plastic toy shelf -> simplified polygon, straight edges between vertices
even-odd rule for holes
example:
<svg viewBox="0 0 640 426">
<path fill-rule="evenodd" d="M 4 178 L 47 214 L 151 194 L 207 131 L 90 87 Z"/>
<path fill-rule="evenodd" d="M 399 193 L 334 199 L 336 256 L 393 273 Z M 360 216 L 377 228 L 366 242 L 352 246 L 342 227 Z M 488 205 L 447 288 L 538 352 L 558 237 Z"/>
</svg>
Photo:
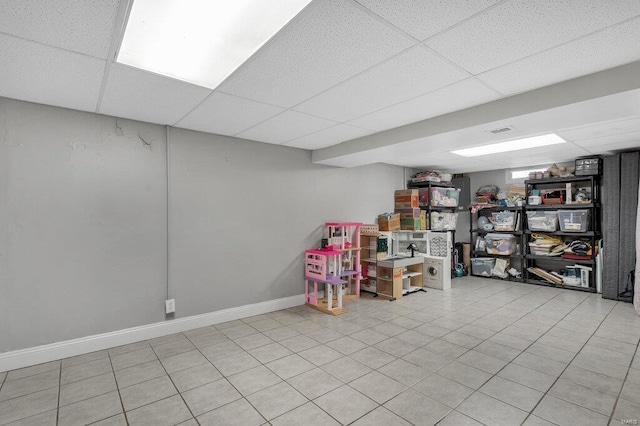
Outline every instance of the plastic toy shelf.
<svg viewBox="0 0 640 426">
<path fill-rule="evenodd" d="M 339 285 L 346 284 L 346 281 L 334 276 L 330 275 L 324 279 L 320 279 L 306 276 L 305 278 L 308 280 L 312 280 L 318 282 L 318 283 L 322 283 L 334 285 Z"/>
<path fill-rule="evenodd" d="M 342 302 L 351 298 L 358 298 L 360 294 L 361 266 L 361 259 L 360 228 L 363 224 L 359 222 L 327 222 L 325 225 L 327 238 L 322 238 L 322 248 L 314 248 L 305 250 L 305 303 L 323 312 L 333 315 L 339 315 L 346 312 Z M 324 287 L 324 297 L 320 297 L 321 286 Z"/>
<path fill-rule="evenodd" d="M 343 306 L 343 290 L 342 286 L 348 282 L 332 275 L 328 275 L 323 279 L 313 277 L 305 276 L 305 299 L 307 304 L 323 312 L 333 315 L 339 315 L 346 312 Z M 325 297 L 321 299 L 318 295 L 318 284 L 325 284 Z M 313 291 L 308 290 L 311 283 L 313 286 Z M 335 287 L 335 299 L 334 296 L 334 285 Z"/>
</svg>

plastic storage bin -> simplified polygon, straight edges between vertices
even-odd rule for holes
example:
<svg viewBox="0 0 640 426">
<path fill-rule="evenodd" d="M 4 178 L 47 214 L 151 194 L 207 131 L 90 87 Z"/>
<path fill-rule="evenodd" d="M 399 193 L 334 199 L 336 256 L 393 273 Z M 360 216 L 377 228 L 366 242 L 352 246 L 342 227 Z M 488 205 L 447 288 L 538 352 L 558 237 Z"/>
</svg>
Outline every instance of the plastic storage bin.
<svg viewBox="0 0 640 426">
<path fill-rule="evenodd" d="M 538 231 L 555 232 L 558 228 L 558 215 L 557 211 L 553 210 L 554 211 L 528 211 L 527 213 L 528 229 L 532 231 Z"/>
<path fill-rule="evenodd" d="M 472 271 L 472 275 L 490 277 L 492 274 L 492 270 L 496 259 L 490 258 L 472 258 L 471 261 Z"/>
<path fill-rule="evenodd" d="M 583 210 L 559 210 L 558 213 L 559 224 L 562 232 L 584 232 L 589 231 L 590 210 L 585 209 Z"/>
<path fill-rule="evenodd" d="M 494 230 L 499 231 L 515 231 L 515 218 L 516 216 L 514 211 L 503 211 L 501 212 L 492 212 L 490 220 L 494 226 Z"/>
<path fill-rule="evenodd" d="M 504 255 L 509 255 L 513 254 L 516 250 L 517 246 L 517 239 L 515 236 L 506 234 L 490 234 L 485 235 L 485 245 L 487 254 Z"/>
<path fill-rule="evenodd" d="M 429 221 L 430 223 L 430 230 L 437 231 L 455 230 L 456 229 L 458 213 L 448 212 L 431 212 Z"/>
<path fill-rule="evenodd" d="M 430 205 L 434 207 L 457 207 L 459 202 L 460 189 L 454 188 L 447 188 L 435 187 L 431 188 L 430 197 Z"/>
</svg>

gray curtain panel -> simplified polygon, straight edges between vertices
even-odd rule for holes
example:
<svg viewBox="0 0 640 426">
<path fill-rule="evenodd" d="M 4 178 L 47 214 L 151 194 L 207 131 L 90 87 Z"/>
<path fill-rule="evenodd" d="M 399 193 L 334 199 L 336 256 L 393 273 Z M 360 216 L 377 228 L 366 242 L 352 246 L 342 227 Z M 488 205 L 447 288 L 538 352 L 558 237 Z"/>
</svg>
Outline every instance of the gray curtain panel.
<svg viewBox="0 0 640 426">
<path fill-rule="evenodd" d="M 630 275 L 636 266 L 636 225 L 638 213 L 638 197 L 640 173 L 640 152 L 636 151 L 605 157 L 603 167 L 603 208 L 602 229 L 604 238 L 603 297 L 607 299 L 631 301 L 629 298 L 621 299 L 617 296 L 624 291 L 629 281 Z"/>
<path fill-rule="evenodd" d="M 604 236 L 603 253 L 603 271 L 602 298 L 617 300 L 618 294 L 618 248 L 620 245 L 620 218 L 619 214 L 620 198 L 620 155 L 607 156 L 603 160 L 603 192 L 602 201 L 603 205 L 602 232 Z"/>
</svg>

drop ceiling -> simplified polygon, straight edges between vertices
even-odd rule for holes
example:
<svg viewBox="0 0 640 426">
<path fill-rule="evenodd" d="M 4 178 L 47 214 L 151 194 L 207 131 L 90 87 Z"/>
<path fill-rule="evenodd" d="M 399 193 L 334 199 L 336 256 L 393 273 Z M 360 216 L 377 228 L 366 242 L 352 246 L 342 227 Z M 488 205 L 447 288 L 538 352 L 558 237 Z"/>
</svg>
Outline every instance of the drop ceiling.
<svg viewBox="0 0 640 426">
<path fill-rule="evenodd" d="M 570 161 L 579 156 L 611 153 L 640 147 L 640 0 L 599 0 L 577 1 L 555 0 L 403 0 L 315 0 L 219 86 L 213 90 L 115 63 L 131 1 L 125 0 L 3 0 L 0 6 L 0 96 L 309 150 L 315 163 L 349 167 L 380 162 L 415 168 L 436 168 L 452 172 L 468 172 Z M 557 133 L 570 143 L 561 145 L 469 159 L 450 154 L 451 150 L 551 132 Z M 513 130 L 496 134 L 490 130 L 510 126 Z"/>
</svg>

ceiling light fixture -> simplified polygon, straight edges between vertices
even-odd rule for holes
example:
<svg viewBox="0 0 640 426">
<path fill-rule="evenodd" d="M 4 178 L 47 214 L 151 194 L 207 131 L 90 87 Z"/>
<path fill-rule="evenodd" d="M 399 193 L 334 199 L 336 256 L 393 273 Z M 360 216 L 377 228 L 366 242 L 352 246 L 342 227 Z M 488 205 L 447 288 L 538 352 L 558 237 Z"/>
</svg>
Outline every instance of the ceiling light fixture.
<svg viewBox="0 0 640 426">
<path fill-rule="evenodd" d="M 117 62 L 209 88 L 215 88 L 302 10 L 312 0 L 279 0 L 275 2 L 267 0 L 244 0 L 222 1 L 200 0 L 134 0 L 117 58 Z"/>
<path fill-rule="evenodd" d="M 537 168 L 521 170 L 514 170 L 510 171 L 511 179 L 518 179 L 527 178 L 531 172 L 543 172 L 547 170 L 546 166 L 545 168 Z"/>
<path fill-rule="evenodd" d="M 538 147 L 553 145 L 568 142 L 553 133 L 538 136 L 497 143 L 459 150 L 451 151 L 454 154 L 466 157 L 473 157 L 520 150 Z"/>
</svg>

